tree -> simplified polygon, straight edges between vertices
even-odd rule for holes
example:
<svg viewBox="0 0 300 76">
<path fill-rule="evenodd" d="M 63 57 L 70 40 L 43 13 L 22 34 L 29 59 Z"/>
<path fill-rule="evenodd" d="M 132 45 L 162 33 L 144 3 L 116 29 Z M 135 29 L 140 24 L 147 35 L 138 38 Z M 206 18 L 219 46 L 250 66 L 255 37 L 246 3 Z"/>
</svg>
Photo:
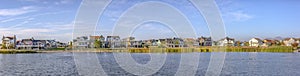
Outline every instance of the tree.
<svg viewBox="0 0 300 76">
<path fill-rule="evenodd" d="M 100 48 L 100 45 L 101 41 L 99 40 L 95 40 L 94 43 L 94 47 L 96 48 Z"/>
<path fill-rule="evenodd" d="M 175 42 L 175 48 L 176 46 L 180 47 L 180 44 L 179 46 L 180 42 L 181 41 L 177 40 Z"/>
<path fill-rule="evenodd" d="M 281 47 L 282 46 L 286 45 L 282 40 L 280 43 Z"/>
<path fill-rule="evenodd" d="M 241 46 L 241 42 L 240 41 L 236 41 L 236 46 Z"/>
<path fill-rule="evenodd" d="M 249 46 L 249 42 L 245 42 L 244 45 L 245 46 Z"/>
<path fill-rule="evenodd" d="M 3 43 L 1 49 L 6 49 L 6 45 L 4 44 Z"/>
</svg>

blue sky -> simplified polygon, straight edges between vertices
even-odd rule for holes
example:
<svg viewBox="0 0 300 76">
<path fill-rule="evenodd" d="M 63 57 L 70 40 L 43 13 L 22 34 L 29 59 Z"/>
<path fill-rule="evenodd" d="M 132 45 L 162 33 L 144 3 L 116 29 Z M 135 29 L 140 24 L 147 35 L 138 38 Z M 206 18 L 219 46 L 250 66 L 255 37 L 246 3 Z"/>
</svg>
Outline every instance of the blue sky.
<svg viewBox="0 0 300 76">
<path fill-rule="evenodd" d="M 247 40 L 253 37 L 263 38 L 286 37 L 300 37 L 299 25 L 300 15 L 300 1 L 296 0 L 262 0 L 258 1 L 248 0 L 215 0 L 219 8 L 224 21 L 226 30 L 226 34 L 230 37 L 236 38 L 238 40 Z M 72 40 L 72 34 L 73 24 L 77 11 L 78 7 L 80 6 L 81 0 L 0 0 L 0 35 L 10 36 L 12 35 L 16 35 L 20 38 L 29 38 L 34 37 L 37 39 L 54 39 L 65 42 Z M 111 4 L 105 10 L 99 20 L 96 30 L 96 35 L 111 35 L 114 24 L 121 15 L 123 13 L 129 8 L 138 3 L 144 2 L 149 0 L 113 0 Z M 188 1 L 182 0 L 150 0 L 152 1 L 158 1 L 166 3 L 180 10 L 182 14 L 184 14 L 191 23 L 194 28 L 196 32 L 197 36 L 210 36 L 209 30 L 200 12 L 198 12 L 194 6 Z M 133 34 L 137 39 L 158 38 L 173 37 L 176 35 L 167 28 L 163 26 L 159 23 L 145 23 L 143 27 L 138 28 Z M 163 10 L 159 12 L 164 12 Z"/>
</svg>

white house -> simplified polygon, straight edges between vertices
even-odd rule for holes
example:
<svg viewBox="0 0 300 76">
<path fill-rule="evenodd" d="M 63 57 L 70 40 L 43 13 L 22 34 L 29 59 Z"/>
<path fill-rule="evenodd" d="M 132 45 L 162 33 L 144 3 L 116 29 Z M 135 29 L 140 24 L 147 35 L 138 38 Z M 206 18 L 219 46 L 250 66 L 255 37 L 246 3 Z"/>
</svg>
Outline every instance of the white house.
<svg viewBox="0 0 300 76">
<path fill-rule="evenodd" d="M 249 46 L 252 46 L 257 47 L 263 45 L 263 41 L 261 39 L 257 38 L 253 38 L 249 40 Z"/>
<path fill-rule="evenodd" d="M 109 48 L 120 48 L 122 43 L 122 42 L 119 36 L 107 36 L 106 41 L 107 41 L 106 46 Z"/>
<path fill-rule="evenodd" d="M 79 37 L 75 38 L 77 39 L 73 39 L 73 47 L 76 48 L 88 48 L 89 44 L 89 41 L 87 36 L 83 36 Z"/>
<path fill-rule="evenodd" d="M 17 41 L 17 43 L 16 48 L 19 49 L 46 49 L 57 48 L 57 42 L 54 40 L 36 40 L 33 38 L 29 38 L 31 39 L 22 39 L 21 41 Z"/>
<path fill-rule="evenodd" d="M 219 46 L 234 46 L 235 40 L 232 38 L 227 37 L 225 38 L 224 38 L 218 41 Z"/>
</svg>

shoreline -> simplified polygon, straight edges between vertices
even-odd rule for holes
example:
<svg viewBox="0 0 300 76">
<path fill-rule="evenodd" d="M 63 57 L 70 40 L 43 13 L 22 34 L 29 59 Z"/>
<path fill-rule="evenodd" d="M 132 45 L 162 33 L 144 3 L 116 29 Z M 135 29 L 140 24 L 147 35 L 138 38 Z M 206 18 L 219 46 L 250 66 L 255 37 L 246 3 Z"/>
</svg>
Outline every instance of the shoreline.
<svg viewBox="0 0 300 76">
<path fill-rule="evenodd" d="M 214 47 L 208 46 L 210 47 L 192 47 L 174 48 L 156 48 L 158 47 L 152 48 L 124 48 L 114 49 L 104 48 L 86 49 L 76 49 L 60 50 L 62 49 L 56 50 L 24 50 L 6 49 L 0 49 L 0 54 L 10 54 L 35 53 L 56 53 L 73 52 L 71 53 L 80 52 L 104 52 L 123 53 L 162 53 L 181 53 L 202 52 L 262 52 L 281 53 L 288 53 L 299 52 L 297 51 L 296 51 L 291 47 L 276 46 L 272 47 Z"/>
</svg>

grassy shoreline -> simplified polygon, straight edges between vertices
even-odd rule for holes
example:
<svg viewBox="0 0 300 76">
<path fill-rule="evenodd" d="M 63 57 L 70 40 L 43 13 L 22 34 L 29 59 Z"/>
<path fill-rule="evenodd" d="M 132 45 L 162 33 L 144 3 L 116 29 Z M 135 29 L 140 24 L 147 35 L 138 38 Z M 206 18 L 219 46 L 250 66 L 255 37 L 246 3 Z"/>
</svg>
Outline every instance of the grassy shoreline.
<svg viewBox="0 0 300 76">
<path fill-rule="evenodd" d="M 0 50 L 0 54 L 22 54 L 35 53 L 39 53 L 37 51 L 29 50 Z"/>
<path fill-rule="evenodd" d="M 64 48 L 51 49 L 47 50 L 17 50 L 13 49 L 9 50 L 4 49 L 0 49 L 0 54 L 13 54 L 32 53 L 52 53 L 57 52 L 55 53 L 64 52 L 119 52 L 138 53 L 180 53 L 199 52 L 267 52 L 286 53 L 290 53 L 294 52 L 294 49 L 292 47 L 280 46 L 262 47 L 225 47 L 209 46 L 207 47 L 197 47 L 191 48 L 193 47 L 183 48 L 145 48 L 130 48 L 124 49 L 126 48 L 116 49 L 101 48 L 89 49 L 82 49 L 78 50 L 74 49 L 68 49 L 68 50 Z"/>
<path fill-rule="evenodd" d="M 137 48 L 129 49 L 129 52 L 134 53 L 150 53 L 155 52 L 172 53 L 176 53 L 193 52 L 271 52 L 286 53 L 290 53 L 294 52 L 294 49 L 292 47 L 278 46 L 274 46 L 270 47 L 207 47 L 191 48 L 164 48 L 160 49 L 156 48 L 153 49 L 149 48 L 151 49 L 143 48 Z"/>
</svg>

